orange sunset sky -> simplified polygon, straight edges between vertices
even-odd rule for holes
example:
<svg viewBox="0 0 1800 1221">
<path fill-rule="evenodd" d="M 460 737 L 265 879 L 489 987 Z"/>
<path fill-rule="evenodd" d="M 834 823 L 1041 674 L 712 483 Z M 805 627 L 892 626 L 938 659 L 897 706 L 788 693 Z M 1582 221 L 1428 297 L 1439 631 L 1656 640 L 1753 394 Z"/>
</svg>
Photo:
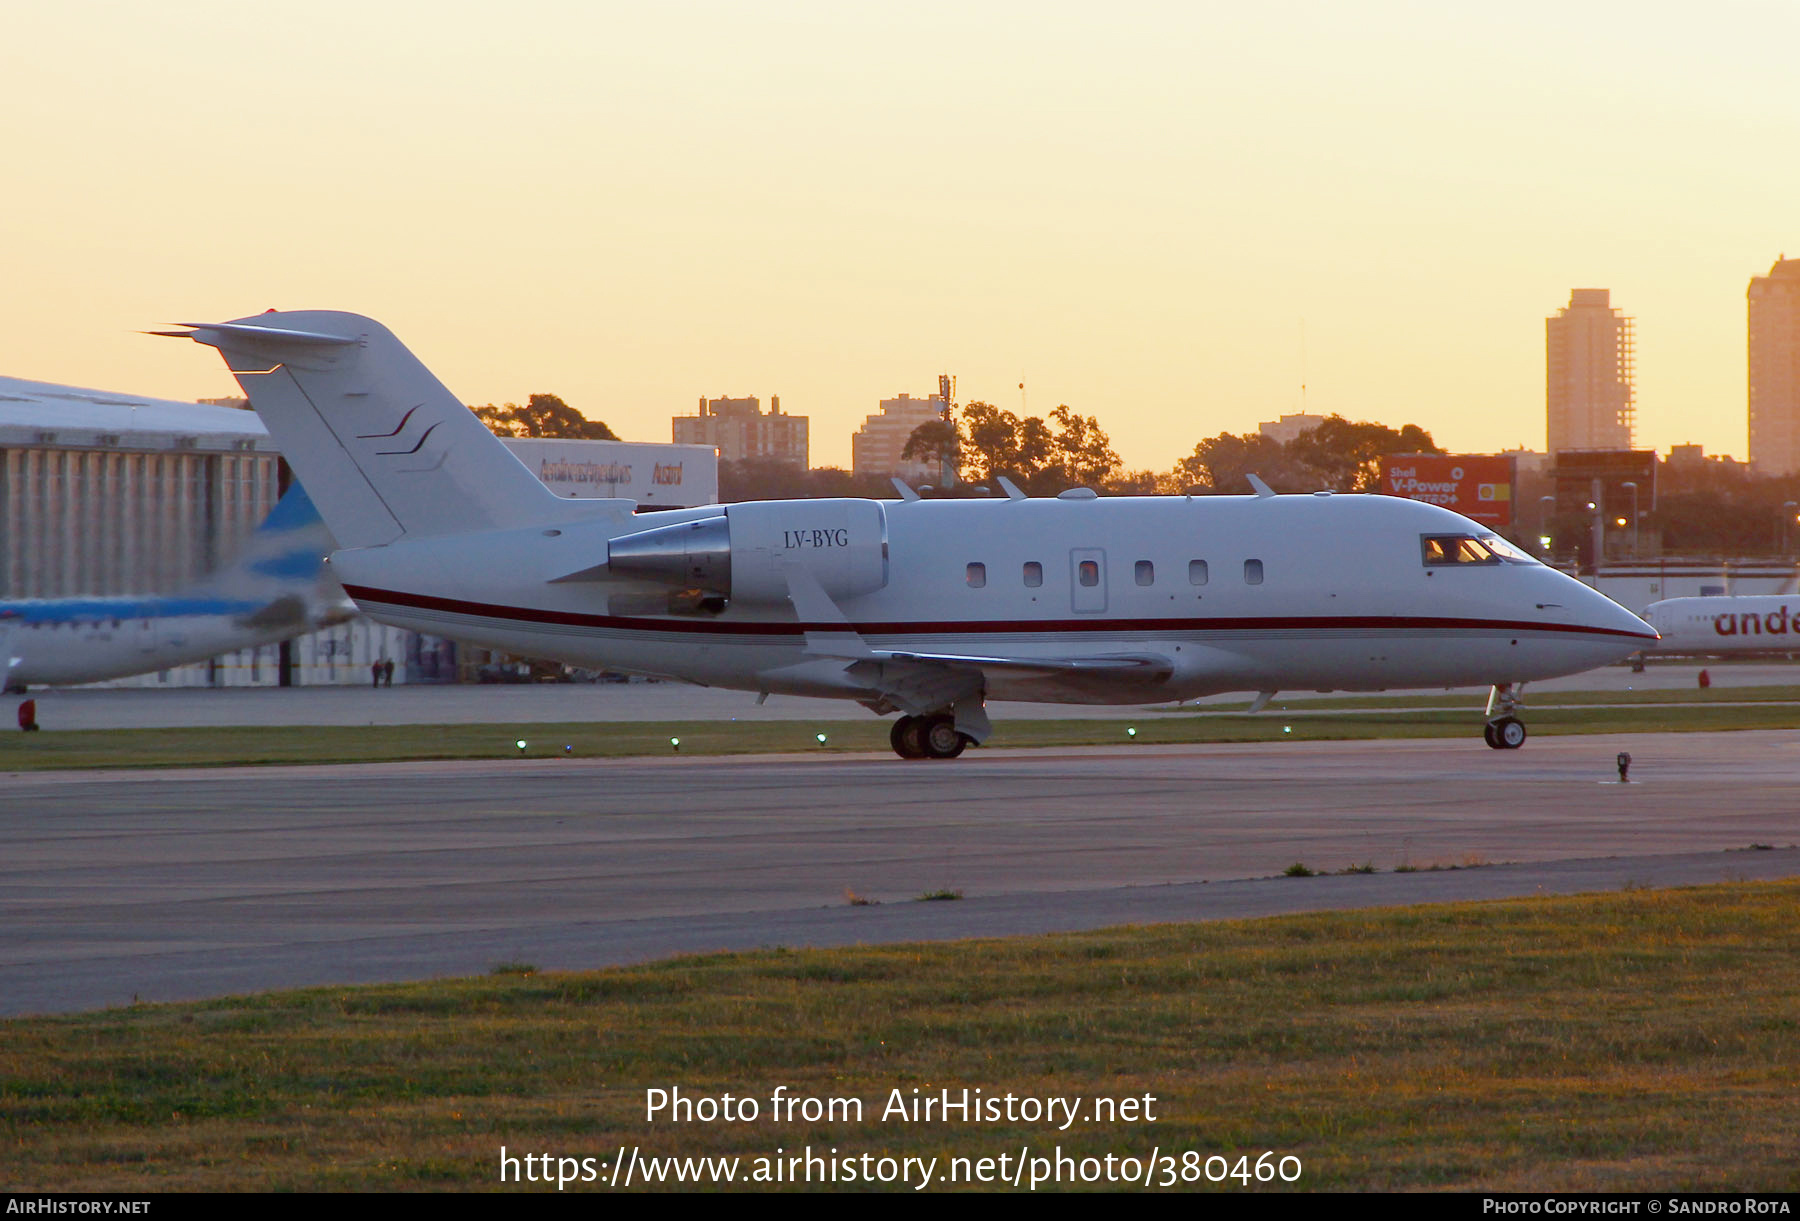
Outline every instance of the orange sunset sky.
<svg viewBox="0 0 1800 1221">
<path fill-rule="evenodd" d="M 785 410 L 810 416 L 814 465 L 849 463 L 849 433 L 883 396 L 931 393 L 940 370 L 958 375 L 960 396 L 1046 412 L 1061 402 L 1098 417 L 1129 466 L 1166 468 L 1201 438 L 1303 408 L 1353 417 L 1419 423 L 1457 450 L 1544 445 L 1544 322 L 1577 286 L 1605 287 L 1637 323 L 1638 444 L 1745 454 L 1745 285 L 1784 252 L 1800 254 L 1800 103 L 1793 86 L 1800 7 L 1789 3 L 1258 3 L 470 3 L 69 3 L 9 7 L 0 46 L 4 258 L 0 374 L 176 398 L 235 393 L 214 352 L 133 333 L 166 322 L 226 319 L 271 307 L 351 309 L 385 321 L 468 403 L 555 392 L 629 439 L 668 441 L 670 419 L 704 396 L 780 394 Z"/>
</svg>

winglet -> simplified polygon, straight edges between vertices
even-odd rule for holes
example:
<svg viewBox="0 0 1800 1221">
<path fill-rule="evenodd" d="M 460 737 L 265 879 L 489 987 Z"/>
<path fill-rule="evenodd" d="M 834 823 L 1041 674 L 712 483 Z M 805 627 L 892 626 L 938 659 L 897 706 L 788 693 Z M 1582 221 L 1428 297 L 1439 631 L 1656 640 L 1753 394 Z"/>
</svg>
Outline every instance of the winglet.
<svg viewBox="0 0 1800 1221">
<path fill-rule="evenodd" d="M 1258 498 L 1274 497 L 1276 493 L 1255 473 L 1248 473 L 1246 477 Z"/>
<path fill-rule="evenodd" d="M 898 476 L 892 476 L 891 481 L 903 501 L 917 501 L 921 499 L 917 492 Z"/>
<path fill-rule="evenodd" d="M 1247 711 L 1252 714 L 1261 712 L 1278 692 L 1272 690 L 1266 690 L 1258 693 Z"/>
<path fill-rule="evenodd" d="M 864 659 L 875 657 L 874 652 L 804 564 L 793 558 L 779 561 L 797 617 L 806 625 L 824 625 L 822 630 L 807 629 L 804 633 L 807 653 L 832 657 Z"/>
<path fill-rule="evenodd" d="M 1029 499 L 1027 495 L 1007 476 L 997 476 L 996 481 L 1010 501 Z"/>
</svg>

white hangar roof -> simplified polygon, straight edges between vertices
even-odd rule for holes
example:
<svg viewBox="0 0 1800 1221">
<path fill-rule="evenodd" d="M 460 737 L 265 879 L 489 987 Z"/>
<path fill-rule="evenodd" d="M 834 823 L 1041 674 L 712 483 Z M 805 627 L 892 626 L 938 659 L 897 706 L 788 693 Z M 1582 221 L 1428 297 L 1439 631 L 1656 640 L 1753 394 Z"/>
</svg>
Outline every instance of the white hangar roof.
<svg viewBox="0 0 1800 1221">
<path fill-rule="evenodd" d="M 224 448 L 274 450 L 265 428 L 254 412 L 217 405 L 156 399 L 138 395 L 79 388 L 0 376 L 0 445 L 34 445 L 64 447 L 169 448 L 172 438 L 188 438 L 208 449 Z"/>
</svg>

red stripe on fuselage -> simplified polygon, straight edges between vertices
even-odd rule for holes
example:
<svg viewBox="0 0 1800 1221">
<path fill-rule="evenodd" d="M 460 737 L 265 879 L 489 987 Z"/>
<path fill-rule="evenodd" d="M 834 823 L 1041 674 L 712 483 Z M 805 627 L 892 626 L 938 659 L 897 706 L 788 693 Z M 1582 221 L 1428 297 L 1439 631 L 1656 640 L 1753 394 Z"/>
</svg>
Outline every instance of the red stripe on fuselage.
<svg viewBox="0 0 1800 1221">
<path fill-rule="evenodd" d="M 1546 632 L 1654 640 L 1656 635 L 1574 624 L 1536 623 L 1501 620 L 1408 616 L 1259 616 L 1224 619 L 1184 618 L 1145 619 L 1089 618 L 1044 620 L 903 621 L 850 624 L 850 630 L 868 636 L 921 635 L 1004 634 L 1044 632 L 1141 633 L 1168 631 L 1388 630 L 1402 629 Z M 845 631 L 843 624 L 611 616 L 539 608 L 506 606 L 346 584 L 345 593 L 359 602 L 534 623 L 625 631 L 655 631 L 713 635 L 800 636 L 807 632 Z"/>
</svg>

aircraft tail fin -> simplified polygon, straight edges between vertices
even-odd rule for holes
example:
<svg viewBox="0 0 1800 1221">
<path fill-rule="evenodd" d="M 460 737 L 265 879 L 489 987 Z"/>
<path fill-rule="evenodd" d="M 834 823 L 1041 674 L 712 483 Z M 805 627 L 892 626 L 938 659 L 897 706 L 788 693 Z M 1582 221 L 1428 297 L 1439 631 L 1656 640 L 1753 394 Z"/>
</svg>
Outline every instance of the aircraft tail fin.
<svg viewBox="0 0 1800 1221">
<path fill-rule="evenodd" d="M 547 489 L 385 326 L 359 315 L 328 311 L 275 312 L 218 324 L 186 323 L 191 331 L 175 333 L 218 348 L 292 468 L 310 491 L 339 547 L 378 546 L 408 535 L 421 536 L 530 525 L 572 516 L 572 506 Z"/>
<path fill-rule="evenodd" d="M 257 527 L 237 557 L 201 579 L 188 595 L 238 606 L 254 605 L 245 626 L 274 627 L 277 620 L 291 621 L 301 630 L 336 621 L 354 608 L 326 570 L 325 560 L 337 545 L 302 484 L 294 483 Z"/>
</svg>

